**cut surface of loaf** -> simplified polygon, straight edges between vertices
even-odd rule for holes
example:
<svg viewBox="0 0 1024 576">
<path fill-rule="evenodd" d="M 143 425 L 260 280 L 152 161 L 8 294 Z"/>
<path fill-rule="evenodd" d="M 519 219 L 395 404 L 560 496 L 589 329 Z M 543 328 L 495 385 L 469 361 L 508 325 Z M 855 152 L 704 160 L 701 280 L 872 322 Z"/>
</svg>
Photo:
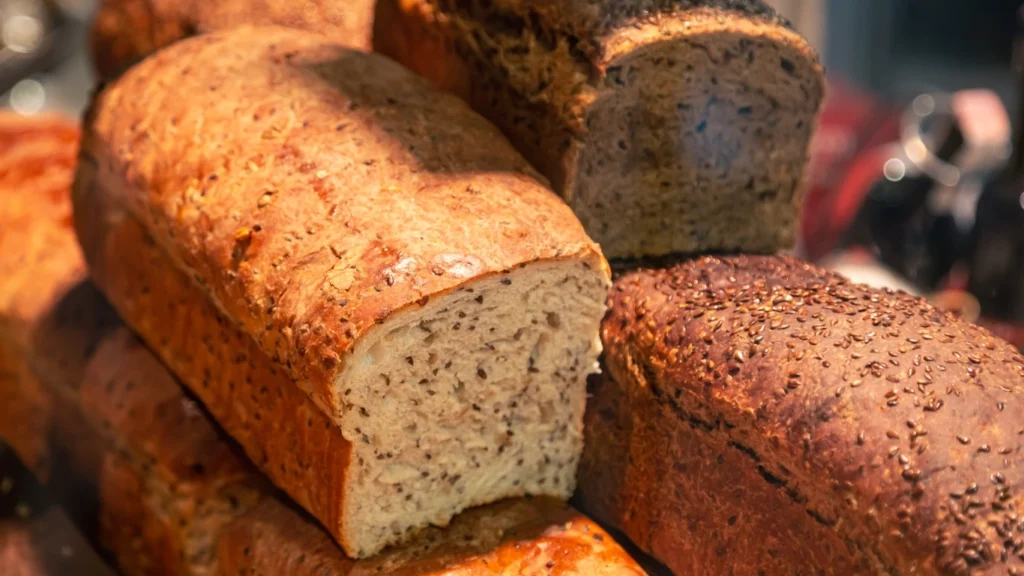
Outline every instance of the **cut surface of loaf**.
<svg viewBox="0 0 1024 576">
<path fill-rule="evenodd" d="M 1023 570 L 1017 535 L 1021 505 L 1024 358 L 1008 344 L 905 293 L 875 290 L 787 257 L 705 257 L 665 269 L 643 269 L 620 277 L 615 284 L 603 328 L 608 376 L 591 390 L 596 396 L 588 409 L 587 450 L 581 470 L 581 500 L 586 510 L 615 525 L 678 573 L 765 573 L 1010 574 Z"/>
<path fill-rule="evenodd" d="M 715 251 L 771 252 L 792 245 L 801 198 L 800 189 L 809 143 L 824 92 L 823 70 L 813 49 L 761 2 L 650 0 L 629 3 L 616 0 L 549 2 L 538 0 L 381 0 L 374 23 L 374 47 L 463 98 L 498 127 L 550 179 L 609 258 Z"/>
<path fill-rule="evenodd" d="M 206 0 L 103 0 L 99 6 L 91 28 L 90 49 L 94 67 L 101 79 L 109 80 L 155 51 L 190 36 L 247 25 L 277 25 L 321 33 L 346 46 L 370 50 L 374 0 L 308 0 L 300 3 L 290 0 L 221 0 L 214 2 Z"/>
<path fill-rule="evenodd" d="M 525 493 L 566 497 L 572 492 L 581 444 L 586 375 L 594 371 L 600 344 L 597 332 L 608 284 L 607 264 L 573 215 L 493 127 L 452 96 L 442 95 L 387 58 L 342 49 L 319 36 L 273 29 L 243 29 L 186 40 L 151 57 L 100 93 L 89 115 L 75 195 L 76 221 L 93 276 L 125 318 L 175 371 L 272 479 L 319 519 L 351 555 L 363 557 L 429 524 L 442 524 L 467 507 Z M 228 334 L 193 342 L 196 330 Z M 270 466 L 270 460 L 290 460 L 292 466 Z M 151 297 L 155 291 L 167 292 L 165 303 Z"/>
</svg>

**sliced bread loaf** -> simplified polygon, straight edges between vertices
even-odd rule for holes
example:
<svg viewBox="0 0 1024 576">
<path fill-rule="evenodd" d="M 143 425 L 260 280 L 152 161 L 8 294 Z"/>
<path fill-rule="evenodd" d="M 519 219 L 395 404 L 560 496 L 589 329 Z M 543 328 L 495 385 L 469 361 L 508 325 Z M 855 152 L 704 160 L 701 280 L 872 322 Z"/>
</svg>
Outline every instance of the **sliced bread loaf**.
<svg viewBox="0 0 1024 576">
<path fill-rule="evenodd" d="M 594 371 L 600 346 L 597 331 L 609 282 L 606 262 L 573 215 L 493 127 L 452 96 L 442 95 L 386 57 L 346 50 L 322 37 L 283 29 L 241 29 L 185 40 L 151 57 L 100 93 L 88 117 L 75 191 L 76 223 L 94 278 L 126 320 L 196 394 L 272 480 L 316 516 L 352 556 L 367 556 L 429 524 L 445 524 L 459 510 L 512 495 L 569 496 L 580 451 L 586 375 Z"/>
<path fill-rule="evenodd" d="M 16 118 L 0 113 L 0 227 L 3 246 L 22 250 L 0 250 L 0 269 L 5 277 L 0 304 L 0 432 L 31 468 L 48 473 L 49 487 L 89 535 L 95 537 L 125 576 L 237 576 L 242 565 L 253 574 L 315 574 L 321 576 L 380 573 L 413 575 L 521 573 L 538 569 L 612 576 L 644 573 L 606 533 L 580 514 L 549 498 L 513 500 L 474 510 L 454 520 L 451 530 L 431 529 L 410 544 L 364 563 L 350 561 L 310 519 L 288 507 L 198 404 L 141 342 L 127 331 L 84 275 L 86 271 L 69 223 L 71 159 L 77 147 L 75 125 L 62 120 Z M 0 530 L 0 572 L 40 567 L 37 535 L 58 553 L 58 563 L 42 563 L 52 573 L 91 574 L 87 550 L 54 530 L 53 514 L 46 513 L 28 532 Z M 175 286 L 157 284 L 156 299 L 169 299 Z M 46 250 L 40 239 L 66 251 Z M 24 169 L 21 176 L 8 178 L 14 168 Z M 0 492 L 7 494 L 11 484 L 3 481 Z M 28 145 L 40 154 L 21 154 Z"/>
<path fill-rule="evenodd" d="M 823 95 L 823 70 L 813 49 L 760 0 L 567 0 L 380 0 L 374 25 L 374 47 L 458 95 L 498 126 L 553 183 L 609 258 L 705 251 L 772 251 L 792 245 L 801 197 L 800 188 L 809 142 Z"/>
</svg>

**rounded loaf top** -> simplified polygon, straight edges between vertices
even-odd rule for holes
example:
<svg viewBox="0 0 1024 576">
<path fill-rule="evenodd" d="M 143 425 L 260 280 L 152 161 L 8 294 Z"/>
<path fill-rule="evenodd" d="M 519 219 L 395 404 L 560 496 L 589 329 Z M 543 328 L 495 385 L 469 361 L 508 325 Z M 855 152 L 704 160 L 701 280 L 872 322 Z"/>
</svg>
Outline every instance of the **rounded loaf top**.
<svg viewBox="0 0 1024 576">
<path fill-rule="evenodd" d="M 1021 442 L 1024 436 L 1024 356 L 985 330 L 942 312 L 906 293 L 868 288 L 790 257 L 705 257 L 665 269 L 628 272 L 615 283 L 603 331 L 611 365 L 633 365 L 653 394 L 714 429 L 722 429 L 819 521 L 838 528 L 856 540 L 876 542 L 866 552 L 888 570 L 963 574 L 984 568 L 1024 566 L 1024 523 L 1019 509 L 1024 502 Z"/>
<path fill-rule="evenodd" d="M 426 82 L 386 57 L 347 49 L 322 36 L 280 28 L 245 28 L 190 38 L 158 52 L 123 75 L 98 95 L 89 113 L 83 147 L 82 187 L 98 181 L 118 192 L 119 202 L 145 225 L 156 241 L 269 355 L 318 388 L 326 387 L 359 337 L 391 315 L 473 280 L 543 260 L 582 259 L 597 269 L 605 266 L 599 251 L 570 210 L 493 126 L 455 97 L 432 90 Z"/>
</svg>

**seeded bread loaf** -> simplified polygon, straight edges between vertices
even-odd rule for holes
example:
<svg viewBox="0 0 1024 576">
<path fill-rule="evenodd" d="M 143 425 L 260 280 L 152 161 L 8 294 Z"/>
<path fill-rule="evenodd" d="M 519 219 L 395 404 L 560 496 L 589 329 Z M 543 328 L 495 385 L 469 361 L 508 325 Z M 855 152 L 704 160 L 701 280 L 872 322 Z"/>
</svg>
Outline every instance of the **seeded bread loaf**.
<svg viewBox="0 0 1024 576">
<path fill-rule="evenodd" d="M 679 574 L 862 574 L 1024 574 L 1021 541 L 1021 440 L 1024 436 L 1024 359 L 1010 345 L 909 295 L 858 285 L 794 259 L 782 257 L 706 258 L 663 269 L 642 269 L 617 279 L 603 328 L 608 373 L 588 410 L 587 451 L 581 471 L 581 501 L 589 511 L 617 526 Z"/>
<path fill-rule="evenodd" d="M 501 128 L 517 148 L 547 176 L 609 258 L 709 251 L 773 252 L 793 243 L 809 141 L 823 95 L 823 70 L 813 49 L 760 0 L 566 0 L 380 0 L 374 24 L 374 47 L 458 95 Z"/>
<path fill-rule="evenodd" d="M 183 41 L 147 59 L 100 93 L 89 115 L 75 189 L 76 221 L 93 276 L 126 320 L 201 400 L 269 477 L 319 519 L 350 555 L 363 558 L 429 524 L 443 524 L 465 507 L 523 494 L 566 497 L 572 492 L 581 444 L 586 375 L 596 369 L 599 323 L 609 282 L 607 264 L 573 215 L 490 125 L 453 97 L 434 92 L 422 81 L 384 57 L 344 49 L 316 35 L 270 28 L 216 33 Z M 174 286 L 161 301 L 151 295 Z"/>
<path fill-rule="evenodd" d="M 275 499 L 275 494 L 152 355 L 122 327 L 107 332 L 83 368 L 84 380 L 41 383 L 28 368 L 12 388 L 0 380 L 5 399 L 26 394 L 49 396 L 49 404 L 61 411 L 48 428 L 31 430 L 46 439 L 62 479 L 53 482 L 78 509 L 77 520 L 96 534 L 99 542 L 126 575 L 203 576 L 213 574 L 236 575 L 242 565 L 253 574 L 310 574 L 339 576 L 386 573 L 411 575 L 522 573 L 517 569 L 541 566 L 570 573 L 616 576 L 645 573 L 598 525 L 552 499 L 510 500 L 465 512 L 447 529 L 432 528 L 406 545 L 362 562 L 352 562 L 314 523 Z M 60 347 L 62 331 L 47 334 L 45 340 Z M 507 572 L 494 572 L 499 565 Z"/>
<path fill-rule="evenodd" d="M 119 321 L 89 282 L 83 280 L 84 265 L 74 245 L 55 263 L 52 252 L 31 249 L 35 238 L 45 238 L 61 247 L 74 239 L 68 218 L 55 218 L 69 213 L 70 164 L 64 164 L 63 194 L 56 188 L 30 210 L 27 203 L 39 199 L 42 188 L 29 178 L 20 187 L 0 177 L 5 202 L 0 202 L 0 238 L 25 250 L 0 252 L 0 267 L 8 281 L 0 307 L 0 367 L 0 434 L 20 428 L 14 448 L 19 453 L 39 454 L 51 476 L 50 485 L 63 503 L 72 503 L 77 521 L 103 545 L 125 576 L 239 574 L 218 564 L 218 556 L 235 566 L 244 561 L 256 573 L 276 574 L 285 554 L 265 554 L 266 550 L 286 550 L 292 562 L 315 558 L 322 564 L 317 576 L 375 573 L 376 567 L 389 566 L 398 574 L 492 574 L 495 563 L 510 566 L 545 566 L 545 570 L 613 576 L 643 574 L 630 557 L 593 523 L 550 499 L 511 501 L 476 509 L 455 520 L 451 530 L 430 529 L 422 538 L 368 562 L 353 564 L 314 523 L 275 500 L 278 496 L 162 365 Z M 3 574 L 12 570 L 14 552 L 25 552 L 23 532 L 9 549 L 0 534 Z M 6 421 L 8 402 L 37 408 L 44 418 L 24 418 L 16 412 Z M 87 551 L 60 539 L 61 558 L 84 559 Z M 48 152 L 57 161 L 76 148 L 73 138 Z M 231 559 L 234 551 L 254 550 L 253 559 Z M 35 165 L 44 174 L 56 169 L 48 160 Z M 88 565 L 78 561 L 74 568 L 83 575 Z M 224 533 L 229 541 L 216 551 Z M 260 539 L 246 542 L 247 532 Z M 0 144 L 7 133 L 0 128 Z"/>
<path fill-rule="evenodd" d="M 159 49 L 190 36 L 247 25 L 277 25 L 308 30 L 321 33 L 344 45 L 367 50 L 371 47 L 373 0 L 308 0 L 300 2 L 291 0 L 103 0 L 96 14 L 91 32 L 90 47 L 94 66 L 101 79 L 111 79 L 133 64 Z"/>
<path fill-rule="evenodd" d="M 62 469 L 64 500 L 90 501 L 92 511 L 77 514 L 79 522 L 94 528 L 100 543 L 126 575 L 203 576 L 213 574 L 236 575 L 243 566 L 248 574 L 304 574 L 347 576 L 351 574 L 404 574 L 408 575 L 536 573 L 537 566 L 571 573 L 615 576 L 645 573 L 599 526 L 559 501 L 543 498 L 510 500 L 462 513 L 447 529 L 431 528 L 406 545 L 360 562 L 349 560 L 327 535 L 310 520 L 275 499 L 275 494 L 159 363 L 124 327 L 108 332 L 89 359 L 82 383 L 58 382 L 43 384 L 27 369 L 15 388 L 2 390 L 6 398 L 35 389 L 64 410 L 49 429 L 33 430 L 47 439 L 54 451 L 72 459 L 71 465 Z M 49 342 L 60 343 L 60 332 L 49 334 Z"/>
</svg>

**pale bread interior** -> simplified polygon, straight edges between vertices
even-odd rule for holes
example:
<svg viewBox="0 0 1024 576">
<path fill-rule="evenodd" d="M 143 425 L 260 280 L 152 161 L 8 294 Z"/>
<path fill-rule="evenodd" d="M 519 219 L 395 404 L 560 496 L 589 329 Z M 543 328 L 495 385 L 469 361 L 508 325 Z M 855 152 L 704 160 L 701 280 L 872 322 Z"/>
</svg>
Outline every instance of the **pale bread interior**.
<svg viewBox="0 0 1024 576">
<path fill-rule="evenodd" d="M 624 54 L 611 60 L 586 119 L 587 131 L 571 183 L 571 205 L 590 235 L 602 245 L 609 257 L 704 251 L 708 249 L 770 252 L 793 243 L 804 167 L 821 95 L 820 68 L 808 54 L 806 44 L 796 34 L 752 20 L 692 17 L 678 20 L 667 18 L 625 29 L 611 42 L 611 51 Z"/>
<path fill-rule="evenodd" d="M 593 262 L 565 260 L 535 263 L 465 284 L 447 294 L 430 298 L 427 304 L 396 314 L 361 340 L 334 385 L 345 406 L 339 420 L 344 435 L 353 445 L 343 524 L 349 528 L 347 539 L 360 558 L 373 554 L 387 543 L 406 539 L 416 526 L 445 524 L 462 509 L 507 497 L 529 494 L 566 498 L 572 493 L 581 449 L 586 376 L 596 371 L 601 345 L 598 332 L 607 293 L 607 275 Z"/>
</svg>

